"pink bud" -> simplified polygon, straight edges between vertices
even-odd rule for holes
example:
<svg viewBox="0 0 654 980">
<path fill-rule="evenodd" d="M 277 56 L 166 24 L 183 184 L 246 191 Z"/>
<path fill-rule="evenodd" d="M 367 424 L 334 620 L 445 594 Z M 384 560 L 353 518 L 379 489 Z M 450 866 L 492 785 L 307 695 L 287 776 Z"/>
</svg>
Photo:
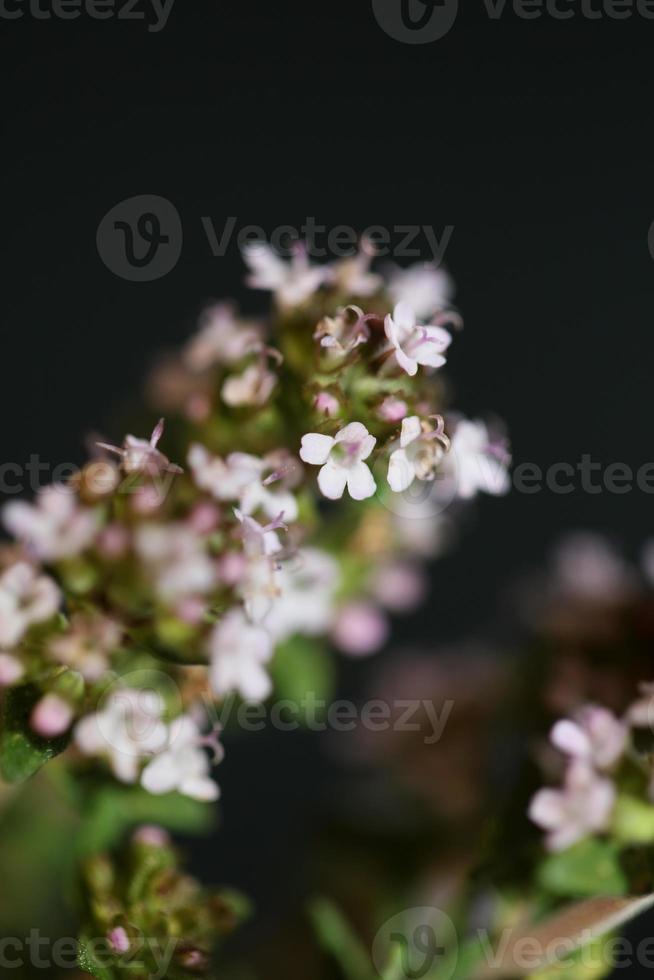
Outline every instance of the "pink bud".
<svg viewBox="0 0 654 980">
<path fill-rule="evenodd" d="M 193 528 L 198 534 L 203 535 L 211 533 L 218 525 L 220 518 L 220 513 L 217 507 L 208 501 L 199 503 L 193 510 L 189 517 L 189 522 Z"/>
<path fill-rule="evenodd" d="M 126 528 L 119 524 L 115 523 L 107 526 L 100 534 L 97 540 L 97 548 L 102 556 L 108 559 L 116 559 L 122 557 L 129 547 L 129 533 Z"/>
<path fill-rule="evenodd" d="M 0 687 L 10 687 L 22 678 L 24 671 L 23 666 L 17 658 L 7 653 L 0 653 Z"/>
<path fill-rule="evenodd" d="M 220 560 L 219 567 L 219 575 L 222 582 L 229 586 L 237 585 L 241 580 L 246 570 L 246 560 L 243 554 L 235 552 L 229 552 Z"/>
<path fill-rule="evenodd" d="M 322 391 L 314 399 L 314 409 L 328 417 L 333 417 L 337 415 L 340 409 L 339 401 L 333 395 L 326 391 Z"/>
<path fill-rule="evenodd" d="M 169 834 L 161 827 L 154 825 L 143 825 L 136 830 L 133 836 L 134 843 L 155 847 L 166 847 L 170 845 L 171 841 Z"/>
<path fill-rule="evenodd" d="M 420 568 L 408 563 L 399 562 L 382 567 L 375 576 L 373 586 L 375 598 L 384 606 L 392 612 L 399 613 L 408 612 L 416 608 L 424 599 L 427 589 L 426 579 Z"/>
<path fill-rule="evenodd" d="M 408 414 L 409 410 L 407 404 L 403 400 L 392 397 L 386 397 L 378 408 L 378 414 L 381 419 L 387 422 L 392 423 L 398 422 L 404 419 Z"/>
<path fill-rule="evenodd" d="M 133 493 L 131 500 L 131 506 L 134 512 L 141 514 L 149 514 L 157 510 L 164 503 L 165 497 L 165 491 L 163 487 L 157 486 L 154 482 L 140 487 Z"/>
<path fill-rule="evenodd" d="M 200 423 L 207 420 L 211 413 L 211 401 L 205 394 L 195 393 L 187 401 L 185 407 L 185 414 L 188 420 L 195 423 Z"/>
<path fill-rule="evenodd" d="M 55 738 L 64 733 L 69 728 L 73 718 L 73 710 L 70 704 L 55 694 L 46 694 L 37 704 L 33 710 L 30 721 L 32 729 L 40 736 L 48 739 Z"/>
<path fill-rule="evenodd" d="M 345 653 L 355 657 L 367 656 L 375 652 L 384 645 L 389 635 L 389 628 L 387 620 L 379 608 L 372 603 L 362 602 L 352 602 L 341 609 L 337 616 L 332 632 L 332 637 L 337 646 Z"/>
<path fill-rule="evenodd" d="M 124 954 L 128 952 L 130 948 L 129 938 L 126 931 L 123 927 L 116 927 L 107 934 L 108 941 L 114 953 L 119 954 Z"/>
</svg>

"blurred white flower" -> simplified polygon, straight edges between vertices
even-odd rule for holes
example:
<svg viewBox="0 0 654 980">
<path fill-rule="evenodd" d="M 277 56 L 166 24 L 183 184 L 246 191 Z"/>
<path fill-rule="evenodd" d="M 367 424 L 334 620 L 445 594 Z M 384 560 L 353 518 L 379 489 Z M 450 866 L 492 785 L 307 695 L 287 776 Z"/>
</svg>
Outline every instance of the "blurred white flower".
<svg viewBox="0 0 654 980">
<path fill-rule="evenodd" d="M 650 728 L 654 733 L 654 683 L 648 682 L 644 682 L 639 685 L 639 689 L 640 697 L 628 707 L 625 717 L 628 724 L 636 728 Z"/>
<path fill-rule="evenodd" d="M 57 586 L 48 576 L 39 574 L 33 566 L 26 562 L 19 562 L 6 569 L 0 576 L 0 648 L 14 647 L 21 639 L 32 624 L 49 620 L 58 610 L 61 600 L 61 595 Z"/>
<path fill-rule="evenodd" d="M 213 629 L 209 641 L 209 653 L 211 658 L 210 677 L 212 689 L 217 696 L 222 697 L 233 692 L 240 694 L 245 700 L 264 701 L 273 688 L 264 666 L 271 658 L 273 653 L 272 639 L 266 630 L 249 622 L 240 609 L 232 609 Z"/>
<path fill-rule="evenodd" d="M 219 788 L 210 776 L 211 766 L 205 750 L 208 740 L 203 737 L 194 719 L 187 715 L 183 715 L 174 720 L 169 727 L 166 747 L 146 766 L 141 775 L 141 784 L 150 794 L 159 795 L 176 791 L 191 798 L 205 802 L 216 800 L 219 796 Z M 215 739 L 212 743 L 214 750 L 214 764 L 220 762 L 224 755 L 222 748 Z"/>
<path fill-rule="evenodd" d="M 232 375 L 225 380 L 221 390 L 221 394 L 224 402 L 231 407 L 254 406 L 261 406 L 267 403 L 277 382 L 277 377 L 268 367 L 266 362 L 260 359 L 257 362 L 247 367 L 241 375 Z"/>
<path fill-rule="evenodd" d="M 235 509 L 236 518 L 241 522 L 244 552 L 246 560 L 245 567 L 237 587 L 238 593 L 244 602 L 247 615 L 253 623 L 259 624 L 266 618 L 279 595 L 278 572 L 277 560 L 273 557 L 280 552 L 282 547 L 276 529 L 285 529 L 281 517 L 267 525 L 263 526 L 254 519 Z"/>
<path fill-rule="evenodd" d="M 436 466 L 442 459 L 450 443 L 444 433 L 441 418 L 437 429 L 422 424 L 417 415 L 403 419 L 400 440 L 400 447 L 391 453 L 388 472 L 388 482 L 393 492 L 403 492 L 409 488 L 416 478 L 423 481 L 433 479 Z"/>
<path fill-rule="evenodd" d="M 339 565 L 327 552 L 314 548 L 300 548 L 291 561 L 283 563 L 277 575 L 279 594 L 265 620 L 266 628 L 278 643 L 297 634 L 315 636 L 328 631 L 334 615 L 334 596 L 339 583 Z"/>
<path fill-rule="evenodd" d="M 559 721 L 554 725 L 550 734 L 550 740 L 555 747 L 575 759 L 579 759 L 600 769 L 609 769 L 623 754 L 626 744 L 628 731 L 625 725 L 609 710 L 599 706 L 587 705 L 579 711 L 574 721 L 564 719 Z"/>
<path fill-rule="evenodd" d="M 155 691 L 123 688 L 110 694 L 101 710 L 80 720 L 75 729 L 75 744 L 84 755 L 106 757 L 116 778 L 125 783 L 136 783 L 142 761 L 161 751 L 166 747 L 168 736 L 167 727 L 161 719 L 163 712 L 163 701 Z"/>
<path fill-rule="evenodd" d="M 99 527 L 99 516 L 98 511 L 80 506 L 76 496 L 67 486 L 53 485 L 40 491 L 34 504 L 18 501 L 6 504 L 3 513 L 4 524 L 9 532 L 26 543 L 32 552 L 44 561 L 57 561 L 74 557 L 91 545 Z"/>
<path fill-rule="evenodd" d="M 462 499 L 472 499 L 480 492 L 498 496 L 508 493 L 510 486 L 510 477 L 508 471 L 510 457 L 504 446 L 492 440 L 487 427 L 483 421 L 464 420 L 458 421 L 451 443 L 451 450 L 443 460 L 443 467 L 456 482 L 455 491 L 457 496 Z"/>
<path fill-rule="evenodd" d="M 203 371 L 217 364 L 231 365 L 242 358 L 261 342 L 263 334 L 263 325 L 253 321 L 242 321 L 235 318 L 233 306 L 229 303 L 219 303 L 206 310 L 202 317 L 198 333 L 189 341 L 184 352 L 184 359 L 188 367 L 194 371 Z"/>
<path fill-rule="evenodd" d="M 342 498 L 346 485 L 350 496 L 356 500 L 363 500 L 373 496 L 376 491 L 376 484 L 368 465 L 364 462 L 373 451 L 376 441 L 363 424 L 354 421 L 342 429 L 333 437 L 317 433 L 310 433 L 303 436 L 300 457 L 304 462 L 322 467 L 318 476 L 318 486 L 325 497 L 333 500 Z"/>
<path fill-rule="evenodd" d="M 347 295 L 358 297 L 368 297 L 379 291 L 383 287 L 384 281 L 382 277 L 371 272 L 370 267 L 375 254 L 374 248 L 369 240 L 364 237 L 361 241 L 359 250 L 353 255 L 341 259 L 330 266 L 331 280 L 333 285 Z"/>
<path fill-rule="evenodd" d="M 338 611 L 332 630 L 332 639 L 343 652 L 353 657 L 365 657 L 377 652 L 386 642 L 390 634 L 390 627 L 386 617 L 375 603 L 363 601 L 356 601 L 347 604 Z"/>
<path fill-rule="evenodd" d="M 567 770 L 563 790 L 545 788 L 538 791 L 532 799 L 528 811 L 530 819 L 547 832 L 546 845 L 550 851 L 561 851 L 590 834 L 603 831 L 608 827 L 616 797 L 614 784 L 608 779 L 597 775 L 585 761 L 574 760 Z"/>
<path fill-rule="evenodd" d="M 243 250 L 244 259 L 251 272 L 246 281 L 251 288 L 273 291 L 280 306 L 291 307 L 299 306 L 315 292 L 331 275 L 329 268 L 325 266 L 310 266 L 305 247 L 297 245 L 290 262 L 284 261 L 267 243 L 254 243 Z"/>
<path fill-rule="evenodd" d="M 418 324 L 415 311 L 406 303 L 400 303 L 395 306 L 393 315 L 387 315 L 385 319 L 384 330 L 393 350 L 398 364 L 408 375 L 413 376 L 417 373 L 419 365 L 435 369 L 441 367 L 447 362 L 443 355 L 451 343 L 451 335 L 441 326 L 423 326 Z"/>
<path fill-rule="evenodd" d="M 393 613 L 402 613 L 410 611 L 420 605 L 427 593 L 428 585 L 425 573 L 418 564 L 397 561 L 383 566 L 374 572 L 371 587 L 374 598 Z"/>
<path fill-rule="evenodd" d="M 149 440 L 140 439 L 130 435 L 126 436 L 123 447 L 118 447 L 103 443 L 97 443 L 98 447 L 121 457 L 124 473 L 140 473 L 153 477 L 166 473 L 180 474 L 184 471 L 178 466 L 171 463 L 167 457 L 156 448 L 164 432 L 164 419 L 160 419 L 155 427 Z"/>
<path fill-rule="evenodd" d="M 429 264 L 415 264 L 405 269 L 395 267 L 389 278 L 388 291 L 394 303 L 406 303 L 415 311 L 416 317 L 429 318 L 436 312 L 448 305 L 453 295 L 453 284 L 449 276 L 442 268 Z"/>
<path fill-rule="evenodd" d="M 22 664 L 18 658 L 8 653 L 0 652 L 0 688 L 12 686 L 24 677 L 25 670 Z"/>
<path fill-rule="evenodd" d="M 214 587 L 218 574 L 205 548 L 203 540 L 189 524 L 177 523 L 173 524 L 144 524 L 136 530 L 134 541 L 135 549 L 145 568 L 160 599 L 166 603 L 190 595 L 207 593 Z"/>
<path fill-rule="evenodd" d="M 238 501 L 241 512 L 248 516 L 260 510 L 271 520 L 283 512 L 285 520 L 294 521 L 298 514 L 297 502 L 293 494 L 285 488 L 282 479 L 283 474 L 275 472 L 269 460 L 244 453 L 231 453 L 225 461 L 212 455 L 202 446 L 196 444 L 191 447 L 188 458 L 195 483 L 221 501 Z"/>
<path fill-rule="evenodd" d="M 109 668 L 109 655 L 121 642 L 123 630 L 119 623 L 109 617 L 101 616 L 94 616 L 78 613 L 73 616 L 67 631 L 52 638 L 48 644 L 48 653 L 60 663 L 79 672 L 90 683 L 98 681 Z"/>
<path fill-rule="evenodd" d="M 568 536 L 556 549 L 553 558 L 555 585 L 566 594 L 580 599 L 602 602 L 606 601 L 613 602 L 620 600 L 634 588 L 635 578 L 633 571 L 627 563 L 604 538 L 595 534 L 579 532 Z"/>
</svg>

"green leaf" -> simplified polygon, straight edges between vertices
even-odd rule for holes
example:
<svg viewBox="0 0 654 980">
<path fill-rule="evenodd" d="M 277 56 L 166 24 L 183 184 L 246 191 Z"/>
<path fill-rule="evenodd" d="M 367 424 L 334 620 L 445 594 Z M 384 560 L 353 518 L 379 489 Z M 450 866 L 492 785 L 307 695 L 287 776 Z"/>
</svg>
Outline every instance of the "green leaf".
<svg viewBox="0 0 654 980">
<path fill-rule="evenodd" d="M 36 735 L 29 726 L 29 719 L 35 705 L 43 693 L 33 685 L 23 685 L 7 691 L 4 697 L 0 722 L 0 772 L 6 781 L 12 783 L 23 782 L 34 774 L 47 762 L 61 753 L 68 745 L 70 738 L 68 734 L 53 740 L 44 739 Z"/>
<path fill-rule="evenodd" d="M 210 829 L 215 813 L 215 808 L 176 793 L 154 796 L 138 786 L 107 786 L 95 793 L 85 807 L 85 818 L 78 835 L 77 845 L 79 854 L 86 855 L 109 848 L 134 826 L 153 823 L 181 833 L 201 833 Z"/>
<path fill-rule="evenodd" d="M 622 842 L 632 844 L 642 844 L 654 841 L 654 806 L 639 799 L 625 794 L 619 797 L 615 805 L 612 829 L 616 837 Z"/>
<path fill-rule="evenodd" d="M 562 852 L 551 855 L 544 860 L 538 871 L 538 881 L 542 887 L 553 894 L 571 897 L 583 897 L 601 894 L 622 895 L 628 891 L 628 882 L 619 862 L 618 851 L 614 844 L 592 838 L 588 838 Z"/>
<path fill-rule="evenodd" d="M 111 968 L 100 965 L 93 955 L 86 937 L 81 937 L 79 941 L 78 958 L 78 965 L 83 971 L 100 980 L 115 980 L 115 973 Z"/>
<path fill-rule="evenodd" d="M 307 637 L 295 636 L 278 647 L 272 666 L 272 675 L 277 696 L 281 699 L 286 699 L 300 704 L 309 694 L 317 701 L 327 704 L 331 701 L 335 684 L 335 673 L 332 659 L 321 642 Z"/>
<path fill-rule="evenodd" d="M 336 905 L 326 898 L 316 898 L 310 903 L 309 912 L 317 937 L 321 945 L 338 963 L 347 980 L 370 980 L 375 974 L 367 949 Z"/>
</svg>

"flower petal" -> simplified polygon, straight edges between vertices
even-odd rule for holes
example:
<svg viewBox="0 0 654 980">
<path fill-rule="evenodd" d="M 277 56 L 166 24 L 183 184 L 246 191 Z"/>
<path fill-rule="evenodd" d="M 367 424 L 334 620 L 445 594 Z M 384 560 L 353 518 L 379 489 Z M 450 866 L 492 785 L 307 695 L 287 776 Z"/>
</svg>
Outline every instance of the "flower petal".
<svg viewBox="0 0 654 980">
<path fill-rule="evenodd" d="M 141 786 L 153 795 L 162 795 L 173 791 L 178 786 L 179 776 L 175 766 L 172 754 L 168 752 L 164 752 L 149 763 L 144 770 L 141 776 Z"/>
<path fill-rule="evenodd" d="M 346 468 L 329 460 L 321 469 L 318 476 L 318 484 L 321 491 L 326 498 L 334 500 L 339 499 L 343 496 L 348 476 L 348 472 Z"/>
<path fill-rule="evenodd" d="M 376 484 L 371 471 L 366 463 L 360 461 L 350 468 L 347 473 L 347 484 L 350 495 L 354 500 L 364 500 L 374 495 L 376 491 Z"/>
<path fill-rule="evenodd" d="M 402 425 L 400 444 L 402 449 L 404 449 L 421 436 L 422 430 L 418 416 L 411 416 L 403 420 Z"/>
<path fill-rule="evenodd" d="M 406 453 L 402 448 L 392 453 L 389 462 L 388 475 L 387 477 L 389 485 L 394 492 L 399 493 L 409 489 L 415 478 L 415 470 Z"/>
<path fill-rule="evenodd" d="M 327 435 L 316 433 L 310 433 L 303 436 L 301 445 L 300 458 L 305 462 L 314 465 L 321 465 L 325 463 L 334 444 L 334 439 Z"/>
</svg>

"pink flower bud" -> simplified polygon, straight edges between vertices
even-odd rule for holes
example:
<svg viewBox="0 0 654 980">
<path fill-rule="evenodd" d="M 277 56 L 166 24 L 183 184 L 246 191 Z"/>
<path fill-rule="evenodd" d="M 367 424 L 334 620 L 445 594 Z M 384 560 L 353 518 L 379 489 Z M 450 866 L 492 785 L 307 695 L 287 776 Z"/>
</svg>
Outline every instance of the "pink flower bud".
<svg viewBox="0 0 654 980">
<path fill-rule="evenodd" d="M 377 411 L 380 418 L 385 421 L 391 423 L 395 423 L 403 420 L 408 415 L 409 411 L 407 404 L 403 400 L 392 397 L 387 397 L 380 405 Z"/>
<path fill-rule="evenodd" d="M 0 687 L 10 687 L 21 679 L 24 673 L 24 667 L 17 658 L 7 653 L 0 653 Z"/>
<path fill-rule="evenodd" d="M 74 714 L 71 705 L 55 694 L 46 694 L 37 704 L 33 710 L 30 721 L 32 729 L 41 737 L 49 739 L 58 737 L 70 727 Z"/>
<path fill-rule="evenodd" d="M 339 401 L 333 395 L 326 391 L 321 391 L 315 398 L 313 403 L 315 410 L 323 414 L 327 417 L 333 417 L 337 415 L 340 409 Z"/>
<path fill-rule="evenodd" d="M 171 841 L 169 834 L 161 827 L 154 825 L 143 825 L 136 830 L 132 838 L 134 843 L 155 847 L 166 847 L 170 845 Z"/>
<path fill-rule="evenodd" d="M 124 954 L 128 952 L 130 948 L 129 938 L 126 931 L 123 927 L 116 927 L 107 934 L 107 939 L 114 953 L 119 954 Z"/>
<path fill-rule="evenodd" d="M 220 579 L 225 585 L 232 586 L 238 584 L 245 574 L 247 562 L 245 556 L 241 553 L 233 552 L 229 552 L 220 560 L 219 567 L 219 573 Z"/>
<path fill-rule="evenodd" d="M 424 599 L 427 589 L 426 579 L 420 568 L 409 563 L 402 563 L 398 562 L 381 568 L 374 578 L 373 588 L 375 597 L 380 603 L 392 612 L 399 613 L 408 612 L 416 608 Z"/>
<path fill-rule="evenodd" d="M 129 547 L 129 533 L 126 528 L 116 523 L 107 526 L 99 535 L 96 546 L 102 557 L 109 559 L 116 559 L 122 557 Z"/>
<path fill-rule="evenodd" d="M 332 637 L 337 646 L 345 653 L 355 657 L 363 657 L 375 653 L 387 641 L 389 634 L 389 628 L 387 620 L 379 608 L 372 603 L 362 602 L 352 602 L 341 609 L 338 615 L 332 631 Z"/>
<path fill-rule="evenodd" d="M 199 503 L 193 510 L 190 515 L 189 522 L 193 528 L 198 534 L 203 535 L 210 534 L 218 525 L 220 518 L 220 512 L 215 505 L 207 501 Z"/>
</svg>

